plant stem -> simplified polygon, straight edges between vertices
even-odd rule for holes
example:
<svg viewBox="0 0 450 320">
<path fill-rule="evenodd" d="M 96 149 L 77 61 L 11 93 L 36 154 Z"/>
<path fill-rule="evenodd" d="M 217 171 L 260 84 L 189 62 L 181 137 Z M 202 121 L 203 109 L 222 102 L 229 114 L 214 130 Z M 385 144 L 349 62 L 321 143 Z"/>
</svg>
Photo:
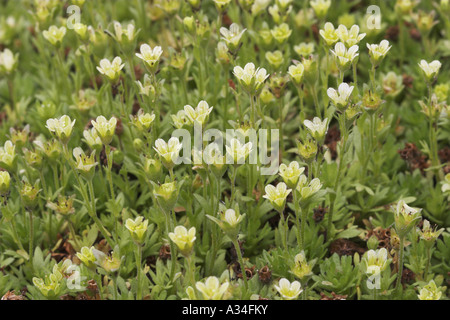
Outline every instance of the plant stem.
<svg viewBox="0 0 450 320">
<path fill-rule="evenodd" d="M 429 273 L 429 268 L 431 261 L 431 249 L 428 245 L 426 248 L 426 255 L 427 259 L 424 273 L 423 277 L 423 281 L 427 281 L 428 271 Z"/>
<path fill-rule="evenodd" d="M 107 170 L 107 181 L 108 179 L 110 189 L 111 197 L 112 200 L 115 200 L 114 185 L 113 186 L 112 174 L 113 154 L 112 154 L 110 145 L 106 145 L 105 147 L 105 151 L 107 159 L 107 165 L 108 163 Z"/>
<path fill-rule="evenodd" d="M 237 171 L 238 170 L 233 164 L 232 169 L 231 187 L 231 193 L 230 204 L 233 205 L 234 203 L 235 198 L 236 194 L 236 185 L 235 187 Z"/>
<path fill-rule="evenodd" d="M 250 114 L 251 120 L 250 120 L 252 128 L 255 129 L 256 129 L 255 111 L 254 96 L 250 94 Z"/>
<path fill-rule="evenodd" d="M 317 91 L 315 87 L 313 86 L 311 86 L 311 91 L 313 96 L 315 107 L 316 113 L 319 118 L 321 117 L 321 113 L 319 103 Z"/>
<path fill-rule="evenodd" d="M 138 244 L 136 244 L 137 248 L 137 257 L 136 261 L 137 267 L 137 300 L 142 300 L 142 286 L 141 281 L 142 255 L 142 245 Z"/>
<path fill-rule="evenodd" d="M 196 282 L 195 277 L 195 265 L 194 256 L 193 258 L 194 253 L 191 253 L 187 258 L 186 256 L 186 260 L 188 267 L 187 273 L 188 272 L 187 278 L 189 282 L 189 284 L 193 287 L 195 287 Z"/>
<path fill-rule="evenodd" d="M 237 253 L 240 266 L 242 275 L 244 282 L 245 289 L 248 289 L 248 285 L 245 267 L 244 261 L 243 259 L 241 250 L 238 242 L 237 239 L 233 239 L 232 241 L 234 246 L 235 246 L 236 252 Z"/>
<path fill-rule="evenodd" d="M 403 272 L 404 254 L 404 246 L 405 236 L 401 236 L 399 239 L 400 243 L 399 242 L 400 248 L 399 247 L 398 265 L 398 269 L 396 287 L 396 291 L 398 291 L 400 289 L 401 285 L 401 281 Z"/>
<path fill-rule="evenodd" d="M 336 177 L 334 184 L 335 193 L 330 195 L 330 206 L 328 218 L 327 232 L 331 235 L 332 227 L 333 215 L 336 202 L 337 195 L 341 179 L 340 178 L 342 171 L 347 141 L 347 135 L 345 121 L 345 114 L 339 115 L 339 120 L 340 128 L 342 136 L 342 147 L 339 152 L 339 158 L 338 169 Z"/>
<path fill-rule="evenodd" d="M 301 213 L 301 209 L 299 205 L 299 201 L 298 199 L 297 192 L 294 188 L 293 193 L 293 198 L 295 210 L 295 220 L 297 232 L 297 238 L 298 246 L 300 251 L 304 250 L 302 235 L 301 231 L 301 227 L 299 222 Z"/>
<path fill-rule="evenodd" d="M 29 216 L 29 255 L 31 261 L 33 257 L 34 247 L 34 232 L 33 219 L 33 215 L 31 210 L 28 210 Z"/>
<path fill-rule="evenodd" d="M 280 98 L 279 111 L 279 128 L 280 146 L 280 159 L 282 159 L 284 150 L 284 140 L 283 127 L 283 123 L 284 119 L 283 118 L 283 100 L 284 99 Z"/>
</svg>

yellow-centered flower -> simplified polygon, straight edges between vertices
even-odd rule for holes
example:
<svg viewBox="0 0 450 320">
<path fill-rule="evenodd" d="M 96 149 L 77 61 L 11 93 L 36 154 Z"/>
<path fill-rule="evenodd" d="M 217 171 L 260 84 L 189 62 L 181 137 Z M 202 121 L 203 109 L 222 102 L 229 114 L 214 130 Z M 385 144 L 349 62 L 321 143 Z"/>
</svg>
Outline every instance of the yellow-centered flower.
<svg viewBox="0 0 450 320">
<path fill-rule="evenodd" d="M 297 298 L 303 290 L 302 291 L 300 282 L 296 281 L 295 281 L 291 283 L 285 278 L 281 278 L 278 285 L 279 286 L 275 285 L 275 288 L 279 293 L 284 300 L 293 300 Z"/>
<path fill-rule="evenodd" d="M 180 251 L 184 256 L 188 256 L 191 252 L 193 248 L 194 243 L 196 239 L 196 228 L 194 227 L 188 230 L 183 226 L 179 226 L 175 227 L 174 232 L 169 233 L 169 236 L 171 240 L 175 243 Z"/>
<path fill-rule="evenodd" d="M 218 278 L 213 276 L 212 277 L 208 277 L 204 283 L 200 281 L 196 283 L 196 286 L 197 290 L 201 292 L 205 300 L 221 300 L 223 297 L 229 286 L 229 282 L 225 282 L 221 285 L 220 282 Z"/>
</svg>

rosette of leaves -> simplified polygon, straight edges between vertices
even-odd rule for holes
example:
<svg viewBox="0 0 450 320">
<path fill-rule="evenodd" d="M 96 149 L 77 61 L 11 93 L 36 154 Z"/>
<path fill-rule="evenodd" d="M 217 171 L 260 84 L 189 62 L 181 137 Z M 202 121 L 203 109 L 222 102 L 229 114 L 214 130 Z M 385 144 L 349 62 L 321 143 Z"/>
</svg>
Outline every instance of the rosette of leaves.
<svg viewBox="0 0 450 320">
<path fill-rule="evenodd" d="M 329 258 L 320 263 L 320 274 L 313 276 L 313 280 L 317 282 L 317 287 L 330 293 L 333 292 L 340 295 L 347 295 L 350 299 L 356 292 L 356 288 L 359 277 L 359 269 L 353 266 L 353 258 L 350 256 L 343 256 L 339 257 L 339 255 L 335 253 Z"/>
</svg>

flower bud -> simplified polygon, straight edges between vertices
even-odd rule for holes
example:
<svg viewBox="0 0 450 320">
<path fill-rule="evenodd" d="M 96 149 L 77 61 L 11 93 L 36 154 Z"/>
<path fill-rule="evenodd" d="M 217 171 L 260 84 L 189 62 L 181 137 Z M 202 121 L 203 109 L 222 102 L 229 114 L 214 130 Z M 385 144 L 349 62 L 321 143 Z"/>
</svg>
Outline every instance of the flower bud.
<svg viewBox="0 0 450 320">
<path fill-rule="evenodd" d="M 373 250 L 374 250 L 378 249 L 379 243 L 379 241 L 377 237 L 373 235 L 372 235 L 367 242 L 367 245 L 368 249 Z"/>
<path fill-rule="evenodd" d="M 193 16 L 188 16 L 190 17 L 185 17 L 183 20 L 183 24 L 187 31 L 192 34 L 195 32 L 195 26 L 196 28 L 195 20 Z"/>
</svg>

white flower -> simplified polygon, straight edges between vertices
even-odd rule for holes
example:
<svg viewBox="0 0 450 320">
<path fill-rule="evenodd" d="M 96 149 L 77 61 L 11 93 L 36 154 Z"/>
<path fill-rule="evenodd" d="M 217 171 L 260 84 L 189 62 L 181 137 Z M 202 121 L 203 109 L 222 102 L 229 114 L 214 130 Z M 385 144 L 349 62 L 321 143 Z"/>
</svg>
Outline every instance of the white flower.
<svg viewBox="0 0 450 320">
<path fill-rule="evenodd" d="M 404 200 L 400 200 L 397 204 L 397 206 L 393 206 L 392 209 L 394 213 L 395 227 L 397 234 L 401 237 L 406 235 L 415 225 L 421 217 L 421 209 L 408 206 Z"/>
<path fill-rule="evenodd" d="M 229 4 L 232 1 L 230 0 L 213 0 L 216 6 L 219 11 L 223 11 Z"/>
<path fill-rule="evenodd" d="M 173 137 L 169 139 L 168 143 L 161 139 L 156 140 L 154 149 L 159 155 L 165 166 L 172 169 L 179 156 L 179 153 L 182 148 L 182 145 L 177 137 Z"/>
<path fill-rule="evenodd" d="M 96 118 L 96 121 L 91 121 L 92 126 L 95 128 L 99 136 L 103 143 L 103 144 L 108 145 L 110 144 L 114 136 L 117 124 L 117 118 L 113 117 L 109 120 L 107 120 L 104 116 L 100 116 Z"/>
<path fill-rule="evenodd" d="M 266 194 L 262 197 L 269 200 L 276 210 L 280 212 L 284 210 L 285 205 L 287 197 L 292 191 L 292 189 L 287 189 L 287 185 L 283 182 L 281 182 L 275 187 L 272 185 L 266 185 L 265 190 Z"/>
<path fill-rule="evenodd" d="M 223 27 L 220 28 L 220 34 L 222 35 L 222 39 L 226 42 L 229 47 L 230 50 L 235 50 L 239 45 L 242 36 L 245 32 L 248 29 L 243 29 L 242 32 L 238 24 L 234 23 L 230 26 L 230 29 Z"/>
<path fill-rule="evenodd" d="M 256 93 L 262 86 L 265 80 L 270 76 L 264 68 L 260 68 L 256 69 L 254 63 L 247 63 L 244 68 L 244 69 L 239 66 L 234 67 L 233 72 L 236 77 L 244 88 L 250 93 Z"/>
<path fill-rule="evenodd" d="M 82 39 L 86 39 L 87 34 L 88 26 L 82 23 L 75 23 L 73 27 L 73 29 Z"/>
<path fill-rule="evenodd" d="M 191 122 L 190 121 L 184 110 L 180 110 L 176 115 L 171 115 L 172 120 L 175 127 L 175 128 L 179 129 L 183 128 L 183 126 L 187 125 Z"/>
<path fill-rule="evenodd" d="M 62 42 L 63 39 L 66 33 L 66 29 L 65 27 L 61 27 L 59 28 L 53 25 L 47 30 L 43 31 L 43 34 L 44 38 L 48 40 L 52 45 L 56 45 Z"/>
<path fill-rule="evenodd" d="M 344 43 L 347 47 L 351 47 L 358 44 L 366 35 L 365 33 L 359 34 L 360 29 L 358 25 L 353 25 L 348 31 L 347 27 L 341 24 L 338 28 L 337 27 L 336 33 L 342 43 Z"/>
<path fill-rule="evenodd" d="M 330 47 L 334 45 L 339 39 L 337 32 L 334 27 L 332 23 L 328 22 L 324 24 L 324 29 L 319 31 L 320 34 L 325 41 L 328 46 Z"/>
<path fill-rule="evenodd" d="M 95 149 L 89 157 L 85 153 L 81 148 L 78 147 L 73 149 L 73 155 L 76 161 L 76 169 L 83 175 L 87 178 L 92 178 L 95 172 L 95 167 L 98 163 L 95 160 Z"/>
<path fill-rule="evenodd" d="M 10 174 L 6 171 L 0 171 L 0 196 L 8 193 L 10 186 L 10 178 L 11 180 Z"/>
<path fill-rule="evenodd" d="M 335 88 L 330 88 L 326 91 L 328 96 L 333 102 L 338 109 L 342 109 L 347 107 L 349 103 L 350 98 L 354 88 L 354 86 L 350 86 L 346 83 L 342 83 L 338 88 L 338 90 L 333 89 Z"/>
<path fill-rule="evenodd" d="M 293 161 L 287 167 L 285 164 L 281 164 L 279 168 L 279 174 L 283 179 L 286 184 L 291 188 L 295 188 L 297 185 L 300 177 L 306 169 L 304 167 L 300 167 L 299 163 L 297 161 Z"/>
<path fill-rule="evenodd" d="M 447 173 L 445 177 L 445 180 L 442 185 L 441 189 L 443 193 L 445 193 L 449 191 L 450 191 L 450 173 Z"/>
<path fill-rule="evenodd" d="M 143 84 L 140 80 L 136 81 L 136 83 L 139 87 L 139 93 L 140 95 L 149 96 L 153 96 L 155 93 L 155 89 L 151 82 L 151 79 L 149 75 L 147 74 L 145 74 Z"/>
<path fill-rule="evenodd" d="M 192 250 L 196 238 L 195 233 L 196 235 L 196 228 L 194 227 L 188 230 L 183 226 L 176 226 L 173 233 L 169 233 L 169 238 L 176 244 L 178 248 L 182 253 L 184 255 L 188 255 Z"/>
<path fill-rule="evenodd" d="M 211 276 L 206 279 L 205 283 L 201 282 L 197 282 L 196 285 L 197 290 L 199 290 L 202 294 L 204 299 L 207 300 L 221 300 L 223 296 L 227 290 L 229 286 L 229 282 L 226 282 L 221 285 L 218 278 L 213 276 Z"/>
<path fill-rule="evenodd" d="M 240 223 L 243 220 L 244 216 L 237 213 L 232 209 L 228 209 L 228 211 L 227 209 L 223 215 L 222 220 L 222 221 L 226 223 L 228 228 L 236 228 Z"/>
<path fill-rule="evenodd" d="M 284 11 L 285 10 L 290 6 L 293 0 L 276 0 L 277 7 L 278 5 L 280 9 Z"/>
<path fill-rule="evenodd" d="M 141 59 L 152 69 L 156 67 L 163 52 L 162 48 L 159 46 L 155 46 L 153 50 L 148 44 L 142 44 L 140 48 L 140 53 L 136 53 L 136 56 Z"/>
<path fill-rule="evenodd" d="M 275 288 L 279 293 L 283 299 L 288 300 L 293 300 L 297 298 L 303 290 L 302 291 L 300 282 L 296 281 L 292 282 L 292 284 L 285 278 L 281 278 L 277 287 L 275 284 Z"/>
<path fill-rule="evenodd" d="M 17 64 L 18 59 L 18 55 L 14 55 L 11 50 L 10 50 L 6 48 L 3 52 L 0 52 L 0 73 L 11 74 L 11 73 L 15 68 Z"/>
<path fill-rule="evenodd" d="M 134 220 L 132 219 L 127 219 L 125 225 L 128 230 L 129 230 L 132 236 L 133 240 L 134 240 L 139 243 L 143 243 L 145 236 L 145 234 L 148 228 L 148 220 L 144 220 L 144 219 L 141 215 Z"/>
<path fill-rule="evenodd" d="M 313 54 L 314 50 L 314 42 L 306 43 L 303 42 L 298 45 L 294 46 L 294 50 L 299 56 L 304 57 L 308 57 Z"/>
<path fill-rule="evenodd" d="M 300 177 L 299 182 L 296 189 L 300 194 L 302 199 L 305 200 L 311 197 L 321 189 L 323 185 L 322 184 L 318 178 L 313 179 L 308 185 L 307 182 L 307 178 L 303 173 Z"/>
<path fill-rule="evenodd" d="M 257 16 L 258 14 L 267 9 L 267 8 L 271 2 L 271 0 L 255 0 L 252 6 L 251 11 L 251 12 L 253 16 Z"/>
<path fill-rule="evenodd" d="M 184 109 L 186 115 L 192 123 L 193 125 L 196 121 L 203 125 L 206 121 L 209 115 L 212 111 L 214 107 L 209 107 L 208 103 L 205 101 L 200 101 L 198 105 L 195 110 L 192 106 L 188 105 L 185 106 Z"/>
<path fill-rule="evenodd" d="M 94 128 L 92 128 L 88 130 L 84 130 L 83 135 L 87 144 L 88 144 L 90 148 L 94 150 L 99 149 L 102 147 L 102 141 L 99 136 L 98 137 L 97 130 Z"/>
<path fill-rule="evenodd" d="M 301 83 L 303 79 L 305 69 L 302 63 L 300 63 L 296 65 L 291 65 L 288 70 L 288 73 L 293 80 L 297 85 Z"/>
<path fill-rule="evenodd" d="M 437 287 L 435 282 L 433 281 L 435 280 L 431 280 L 430 282 L 421 289 L 419 294 L 418 297 L 420 300 L 440 300 L 440 299 L 442 295 L 441 289 Z"/>
<path fill-rule="evenodd" d="M 307 120 L 304 121 L 304 125 L 307 127 L 311 134 L 314 139 L 319 142 L 323 140 L 328 130 L 328 118 L 322 121 L 318 117 L 314 117 L 313 121 Z"/>
<path fill-rule="evenodd" d="M 226 145 L 227 159 L 227 163 L 239 164 L 243 164 L 250 153 L 252 149 L 253 146 L 251 142 L 249 142 L 246 144 L 241 144 L 239 140 L 237 139 L 232 139 L 230 142 L 230 146 Z"/>
<path fill-rule="evenodd" d="M 317 17 L 320 19 L 324 18 L 326 16 L 330 6 L 331 6 L 331 0 L 313 0 L 309 2 L 314 11 Z"/>
<path fill-rule="evenodd" d="M 387 266 L 388 254 L 386 249 L 385 248 L 381 248 L 381 249 L 374 251 L 376 250 L 369 250 L 367 253 L 366 260 L 365 258 L 366 268 L 367 268 L 366 273 L 367 273 L 371 275 L 375 275 L 380 274 L 380 272 L 385 270 Z"/>
<path fill-rule="evenodd" d="M 0 167 L 1 167 L 7 170 L 11 170 L 14 165 L 15 157 L 16 159 L 15 145 L 9 140 L 7 140 L 2 148 L 1 146 L 0 149 Z"/>
<path fill-rule="evenodd" d="M 65 143 L 69 140 L 72 133 L 73 128 L 75 124 L 76 120 L 71 120 L 69 116 L 65 115 L 64 115 L 58 119 L 48 119 L 46 122 L 46 128 L 51 132 L 55 134 L 59 139 Z"/>
<path fill-rule="evenodd" d="M 133 119 L 135 124 L 138 128 L 140 130 L 144 131 L 149 131 L 151 127 L 151 126 L 154 121 L 156 117 L 155 114 L 145 113 L 141 108 Z"/>
<path fill-rule="evenodd" d="M 335 55 L 339 68 L 344 69 L 344 70 L 350 67 L 356 57 L 359 56 L 358 49 L 359 51 L 359 47 L 356 45 L 353 46 L 348 49 L 346 47 L 342 42 L 338 42 L 335 46 L 335 49 L 330 51 Z"/>
<path fill-rule="evenodd" d="M 440 69 L 442 65 L 438 60 L 435 60 L 430 63 L 424 60 L 420 60 L 422 61 L 418 64 L 423 71 L 428 80 L 430 80 L 438 75 Z"/>
<path fill-rule="evenodd" d="M 115 57 L 111 63 L 108 59 L 102 59 L 100 62 L 100 66 L 97 66 L 97 70 L 102 74 L 109 78 L 109 79 L 113 81 L 118 79 L 121 71 L 125 65 L 123 64 L 122 63 L 122 59 L 119 57 Z"/>
<path fill-rule="evenodd" d="M 132 24 L 128 24 L 127 28 L 125 30 L 123 27 L 119 22 L 115 21 L 114 22 L 114 26 L 116 39 L 120 44 L 123 40 L 123 36 L 125 36 L 126 40 L 130 42 L 134 40 L 135 36 L 135 26 Z"/>
<path fill-rule="evenodd" d="M 372 61 L 375 65 L 378 65 L 380 61 L 384 58 L 392 46 L 389 46 L 389 41 L 385 40 L 382 40 L 379 45 L 377 44 L 367 44 L 367 46 L 369 50 L 369 54 Z"/>
</svg>

